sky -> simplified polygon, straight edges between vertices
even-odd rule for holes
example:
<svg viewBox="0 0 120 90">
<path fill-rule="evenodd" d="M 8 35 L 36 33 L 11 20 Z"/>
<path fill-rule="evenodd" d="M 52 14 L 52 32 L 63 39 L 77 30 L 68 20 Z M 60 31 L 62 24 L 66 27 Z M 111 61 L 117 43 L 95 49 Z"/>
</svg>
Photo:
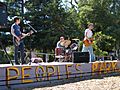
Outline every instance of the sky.
<svg viewBox="0 0 120 90">
<path fill-rule="evenodd" d="M 5 0 L 0 0 L 2 2 Z"/>
<path fill-rule="evenodd" d="M 69 3 L 71 0 L 62 0 L 66 5 L 70 7 L 71 7 L 70 3 Z M 72 0 L 72 3 L 75 5 L 77 4 L 73 1 L 75 0 Z M 79 0 L 77 0 L 77 1 L 78 1 Z M 66 2 L 67 3 L 65 3 L 65 2 Z"/>
</svg>

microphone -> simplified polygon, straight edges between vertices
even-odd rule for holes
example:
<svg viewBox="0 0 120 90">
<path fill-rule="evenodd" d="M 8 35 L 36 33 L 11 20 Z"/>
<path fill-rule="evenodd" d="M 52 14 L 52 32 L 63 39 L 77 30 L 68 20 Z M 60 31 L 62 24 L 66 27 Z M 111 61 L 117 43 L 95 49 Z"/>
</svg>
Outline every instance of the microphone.
<svg viewBox="0 0 120 90">
<path fill-rule="evenodd" d="M 30 21 L 28 21 L 25 19 L 24 18 L 23 23 L 26 24 L 30 23 Z"/>
<path fill-rule="evenodd" d="M 37 33 L 37 29 L 36 31 L 30 24 L 29 25 L 30 21 L 25 19 L 24 18 L 23 23 L 28 25 L 35 33 Z"/>
</svg>

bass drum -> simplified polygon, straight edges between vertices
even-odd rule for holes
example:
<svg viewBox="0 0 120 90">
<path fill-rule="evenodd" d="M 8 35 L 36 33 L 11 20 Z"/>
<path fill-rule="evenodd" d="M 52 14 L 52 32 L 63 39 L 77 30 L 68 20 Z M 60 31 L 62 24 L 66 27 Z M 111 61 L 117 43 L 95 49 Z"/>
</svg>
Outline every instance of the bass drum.
<svg viewBox="0 0 120 90">
<path fill-rule="evenodd" d="M 75 43 L 74 43 L 70 45 L 71 50 L 76 51 L 78 49 L 78 45 Z"/>
</svg>

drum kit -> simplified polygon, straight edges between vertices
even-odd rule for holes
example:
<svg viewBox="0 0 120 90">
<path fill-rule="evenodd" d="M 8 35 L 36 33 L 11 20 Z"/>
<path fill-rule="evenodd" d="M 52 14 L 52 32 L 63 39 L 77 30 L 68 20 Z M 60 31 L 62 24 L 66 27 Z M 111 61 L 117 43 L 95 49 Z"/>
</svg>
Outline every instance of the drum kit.
<svg viewBox="0 0 120 90">
<path fill-rule="evenodd" d="M 64 62 L 72 61 L 72 56 L 73 52 L 78 50 L 78 44 L 76 43 L 71 43 L 71 41 L 69 40 L 65 40 L 59 44 L 65 48 L 55 48 L 55 55 L 58 56 L 64 56 L 64 59 L 62 60 L 63 62 L 66 61 Z"/>
</svg>

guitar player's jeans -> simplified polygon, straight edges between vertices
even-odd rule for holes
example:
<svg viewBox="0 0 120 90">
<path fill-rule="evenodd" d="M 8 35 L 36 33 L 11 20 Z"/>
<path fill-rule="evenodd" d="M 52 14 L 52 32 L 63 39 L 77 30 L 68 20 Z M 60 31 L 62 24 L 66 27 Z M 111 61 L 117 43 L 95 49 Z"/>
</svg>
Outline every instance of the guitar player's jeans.
<svg viewBox="0 0 120 90">
<path fill-rule="evenodd" d="M 93 52 L 93 48 L 92 45 L 91 45 L 87 47 L 83 44 L 82 52 L 89 52 L 90 56 L 89 62 L 93 62 L 95 60 L 95 56 Z"/>
<path fill-rule="evenodd" d="M 15 64 L 19 64 L 18 59 L 18 52 L 20 49 L 20 55 L 22 64 L 24 64 L 25 63 L 24 58 L 24 43 L 22 42 L 21 41 L 20 45 L 16 46 L 14 43 L 15 48 L 14 51 L 14 56 Z"/>
</svg>

